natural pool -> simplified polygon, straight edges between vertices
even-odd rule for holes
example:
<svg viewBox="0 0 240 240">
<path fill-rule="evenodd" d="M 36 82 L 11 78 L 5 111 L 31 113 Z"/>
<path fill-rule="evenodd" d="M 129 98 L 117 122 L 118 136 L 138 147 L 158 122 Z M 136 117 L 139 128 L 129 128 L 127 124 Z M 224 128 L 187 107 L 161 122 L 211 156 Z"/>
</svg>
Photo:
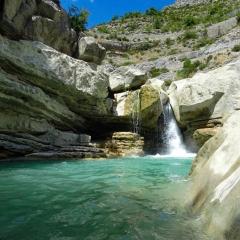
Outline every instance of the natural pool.
<svg viewBox="0 0 240 240">
<path fill-rule="evenodd" d="M 192 217 L 183 206 L 184 199 L 186 195 L 187 177 L 191 164 L 192 158 L 164 158 L 147 156 L 149 157 L 90 161 L 46 161 L 0 163 L 0 240 L 112 240 L 195 240 L 206 239 L 201 231 L 199 221 L 196 217 Z"/>
</svg>

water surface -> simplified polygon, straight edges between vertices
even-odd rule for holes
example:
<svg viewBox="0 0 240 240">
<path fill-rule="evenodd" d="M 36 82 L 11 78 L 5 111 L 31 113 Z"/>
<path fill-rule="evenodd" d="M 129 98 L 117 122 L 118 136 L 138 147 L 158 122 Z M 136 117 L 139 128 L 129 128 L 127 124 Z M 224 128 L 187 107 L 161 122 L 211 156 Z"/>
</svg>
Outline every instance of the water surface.
<svg viewBox="0 0 240 240">
<path fill-rule="evenodd" d="M 92 161 L 61 161 L 0 163 L 0 240 L 7 240 L 136 240 L 196 240 L 205 239 L 199 226 L 199 220 L 189 215 L 183 206 L 183 202 L 186 195 L 187 177 L 191 164 L 191 158 L 172 158 L 145 157 L 141 158 L 132 158 Z"/>
</svg>

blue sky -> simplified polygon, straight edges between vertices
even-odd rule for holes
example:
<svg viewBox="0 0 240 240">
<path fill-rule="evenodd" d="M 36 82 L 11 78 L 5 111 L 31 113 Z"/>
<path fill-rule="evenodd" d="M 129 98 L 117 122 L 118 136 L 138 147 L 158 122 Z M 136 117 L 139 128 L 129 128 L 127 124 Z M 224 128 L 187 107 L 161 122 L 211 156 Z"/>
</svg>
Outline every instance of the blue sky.
<svg viewBox="0 0 240 240">
<path fill-rule="evenodd" d="M 79 8 L 83 8 L 89 10 L 90 14 L 88 27 L 91 27 L 97 24 L 109 21 L 114 16 L 120 16 L 127 12 L 134 11 L 144 11 L 149 8 L 152 7 L 156 7 L 154 8 L 160 9 L 165 6 L 169 5 L 175 2 L 175 0 L 61 0 L 61 4 L 66 10 L 73 4 L 79 7 Z"/>
</svg>

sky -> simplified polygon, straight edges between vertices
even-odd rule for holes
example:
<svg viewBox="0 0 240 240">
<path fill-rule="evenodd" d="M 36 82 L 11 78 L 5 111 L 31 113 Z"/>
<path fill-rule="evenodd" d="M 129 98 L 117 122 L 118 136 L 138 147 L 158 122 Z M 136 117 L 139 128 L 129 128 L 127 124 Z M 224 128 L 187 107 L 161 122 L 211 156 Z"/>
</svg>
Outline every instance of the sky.
<svg viewBox="0 0 240 240">
<path fill-rule="evenodd" d="M 122 16 L 127 12 L 138 11 L 142 12 L 151 7 L 156 7 L 154 8 L 160 9 L 175 2 L 175 0 L 60 0 L 62 7 L 66 10 L 73 4 L 82 9 L 87 9 L 90 13 L 88 27 L 92 27 L 98 24 L 110 21 L 113 16 Z"/>
</svg>

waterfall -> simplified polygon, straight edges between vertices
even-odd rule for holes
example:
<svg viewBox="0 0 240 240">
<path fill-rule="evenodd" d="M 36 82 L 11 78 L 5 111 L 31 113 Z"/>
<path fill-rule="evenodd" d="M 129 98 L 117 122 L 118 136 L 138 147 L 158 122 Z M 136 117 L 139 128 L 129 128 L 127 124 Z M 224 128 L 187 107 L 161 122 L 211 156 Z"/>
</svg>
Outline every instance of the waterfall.
<svg viewBox="0 0 240 240">
<path fill-rule="evenodd" d="M 132 108 L 132 121 L 133 131 L 134 133 L 138 133 L 139 135 L 140 131 L 141 120 L 140 117 L 140 90 L 138 90 L 136 94 L 136 96 L 134 96 L 134 98 Z"/>
<path fill-rule="evenodd" d="M 184 145 L 183 138 L 179 127 L 176 120 L 170 104 L 171 103 L 168 103 L 164 105 L 163 110 L 163 114 L 162 119 L 163 119 L 162 123 L 164 123 L 159 126 L 162 130 L 161 139 L 162 137 L 162 145 L 163 151 L 160 151 L 165 154 L 178 156 L 187 154 L 187 151 Z"/>
</svg>

